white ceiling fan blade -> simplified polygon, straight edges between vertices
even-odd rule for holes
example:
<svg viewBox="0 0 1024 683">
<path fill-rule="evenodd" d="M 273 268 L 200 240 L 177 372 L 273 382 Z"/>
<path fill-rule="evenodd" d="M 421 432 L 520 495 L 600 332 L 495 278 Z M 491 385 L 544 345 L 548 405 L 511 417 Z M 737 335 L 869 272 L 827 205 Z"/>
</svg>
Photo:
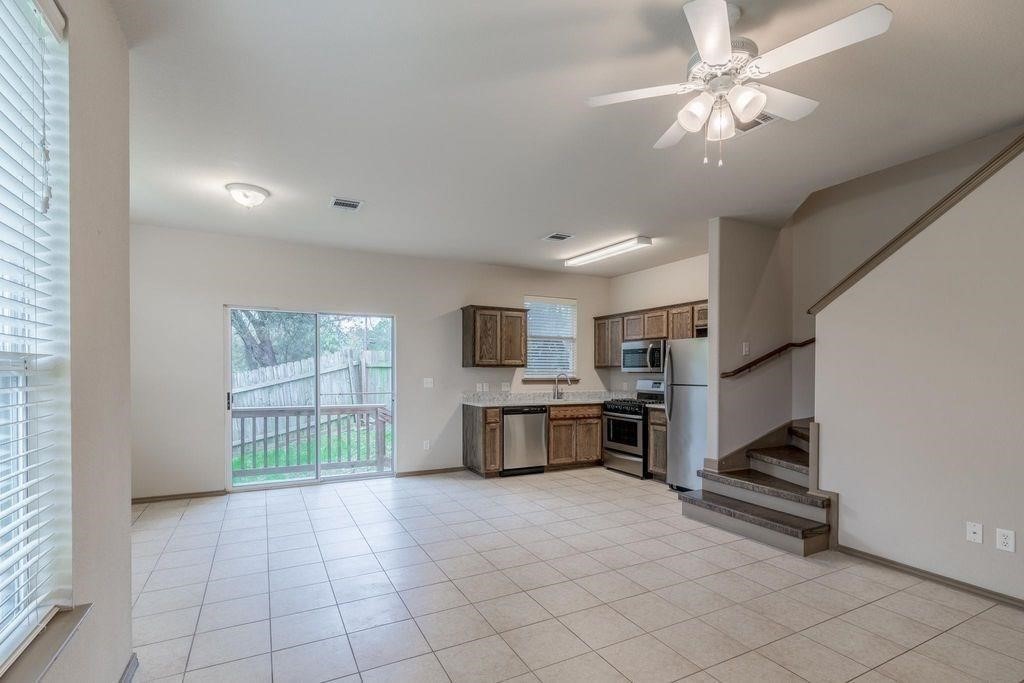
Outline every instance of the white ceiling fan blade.
<svg viewBox="0 0 1024 683">
<path fill-rule="evenodd" d="M 686 130 L 675 120 L 673 123 L 654 145 L 654 149 L 665 149 L 676 145 L 686 134 Z"/>
<path fill-rule="evenodd" d="M 688 22 L 702 60 L 712 65 L 722 65 L 729 62 L 732 52 L 728 10 L 726 0 L 693 0 L 682 7 Z"/>
<path fill-rule="evenodd" d="M 764 111 L 775 116 L 792 121 L 798 120 L 813 112 L 820 103 L 816 101 L 787 91 L 778 89 L 758 83 L 747 83 L 748 87 L 754 88 L 764 93 L 767 98 Z"/>
<path fill-rule="evenodd" d="M 589 107 L 597 107 L 643 99 L 690 92 L 701 85 L 688 82 L 686 83 L 670 84 L 608 94 L 588 98 L 587 103 Z"/>
<path fill-rule="evenodd" d="M 770 51 L 753 60 L 746 68 L 746 72 L 753 78 L 762 78 L 781 70 L 885 33 L 889 28 L 893 15 L 892 11 L 881 4 L 875 4 L 845 18 L 825 26 Z"/>
</svg>

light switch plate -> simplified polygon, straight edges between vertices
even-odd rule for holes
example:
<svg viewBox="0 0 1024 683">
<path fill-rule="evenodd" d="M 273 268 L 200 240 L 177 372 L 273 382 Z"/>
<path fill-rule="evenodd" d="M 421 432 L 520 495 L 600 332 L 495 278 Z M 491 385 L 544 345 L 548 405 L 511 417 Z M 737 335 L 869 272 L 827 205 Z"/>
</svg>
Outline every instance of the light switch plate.
<svg viewBox="0 0 1024 683">
<path fill-rule="evenodd" d="M 428 440 L 424 440 L 423 443 L 423 450 L 425 451 L 429 451 L 430 449 L 430 441 Z"/>
<path fill-rule="evenodd" d="M 485 383 L 487 382 L 483 383 L 482 384 L 482 390 L 483 392 L 487 392 L 490 390 L 489 387 L 489 383 Z"/>
<path fill-rule="evenodd" d="M 996 528 L 996 547 L 997 549 L 1009 552 L 1015 552 L 1015 532 L 1011 530 L 1002 529 Z"/>
<path fill-rule="evenodd" d="M 423 380 L 423 388 L 434 388 L 434 381 L 432 377 L 424 377 Z"/>
<path fill-rule="evenodd" d="M 983 524 L 975 522 L 968 522 L 966 524 L 966 540 L 975 543 L 983 543 Z"/>
<path fill-rule="evenodd" d="M 478 392 L 482 392 L 484 391 L 483 386 L 485 386 L 481 383 L 477 383 L 476 386 L 476 391 Z"/>
<path fill-rule="evenodd" d="M 501 385 L 501 389 L 504 393 L 505 392 L 511 391 L 511 384 L 508 382 L 503 382 Z"/>
<path fill-rule="evenodd" d="M 750 353 L 749 346 L 749 342 L 745 341 L 742 344 L 741 352 L 743 357 L 747 357 Z"/>
</svg>

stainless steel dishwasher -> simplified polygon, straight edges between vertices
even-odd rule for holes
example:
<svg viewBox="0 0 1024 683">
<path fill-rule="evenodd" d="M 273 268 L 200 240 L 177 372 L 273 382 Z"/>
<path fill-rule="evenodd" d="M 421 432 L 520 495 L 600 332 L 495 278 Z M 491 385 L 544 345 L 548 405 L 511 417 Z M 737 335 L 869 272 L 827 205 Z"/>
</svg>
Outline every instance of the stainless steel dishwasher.
<svg viewBox="0 0 1024 683">
<path fill-rule="evenodd" d="M 547 464 L 547 406 L 527 406 L 523 407 L 503 407 L 503 468 L 499 474 L 504 476 L 542 472 Z"/>
</svg>

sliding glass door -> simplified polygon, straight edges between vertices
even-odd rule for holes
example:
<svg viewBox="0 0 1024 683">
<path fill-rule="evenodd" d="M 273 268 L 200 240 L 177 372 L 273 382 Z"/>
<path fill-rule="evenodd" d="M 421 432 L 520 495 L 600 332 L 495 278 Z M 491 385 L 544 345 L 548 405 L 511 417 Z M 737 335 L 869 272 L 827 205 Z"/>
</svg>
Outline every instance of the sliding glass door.
<svg viewBox="0 0 1024 683">
<path fill-rule="evenodd" d="M 330 314 L 232 308 L 229 312 L 231 375 L 228 403 L 230 412 L 230 455 L 233 486 L 259 485 L 331 478 L 391 474 L 393 470 L 393 318 L 385 316 Z"/>
</svg>

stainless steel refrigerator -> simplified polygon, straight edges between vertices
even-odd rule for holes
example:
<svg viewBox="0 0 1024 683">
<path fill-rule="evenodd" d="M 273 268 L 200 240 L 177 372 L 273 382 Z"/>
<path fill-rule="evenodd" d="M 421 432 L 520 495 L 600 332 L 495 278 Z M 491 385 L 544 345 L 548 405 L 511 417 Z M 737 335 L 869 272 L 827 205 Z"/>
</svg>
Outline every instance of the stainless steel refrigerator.
<svg viewBox="0 0 1024 683">
<path fill-rule="evenodd" d="M 698 489 L 702 486 L 696 472 L 703 466 L 707 448 L 708 370 L 708 338 L 693 338 L 669 341 L 666 350 L 664 365 L 665 404 L 668 421 L 667 483 L 675 488 Z"/>
</svg>

